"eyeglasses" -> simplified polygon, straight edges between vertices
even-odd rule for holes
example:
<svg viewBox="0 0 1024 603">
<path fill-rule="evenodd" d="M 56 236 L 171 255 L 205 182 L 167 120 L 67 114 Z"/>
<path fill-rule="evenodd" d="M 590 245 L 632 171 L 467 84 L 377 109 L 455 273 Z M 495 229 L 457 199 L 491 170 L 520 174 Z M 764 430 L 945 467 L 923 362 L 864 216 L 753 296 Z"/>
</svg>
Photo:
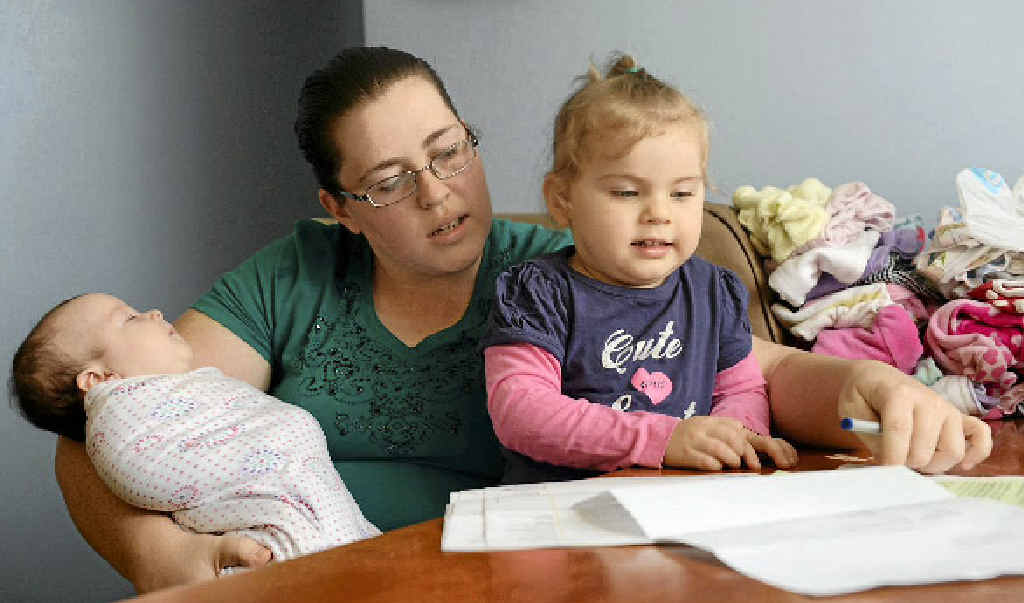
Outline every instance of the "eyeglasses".
<svg viewBox="0 0 1024 603">
<path fill-rule="evenodd" d="M 376 208 L 386 207 L 397 203 L 415 194 L 418 188 L 417 177 L 423 170 L 428 170 L 437 178 L 441 180 L 449 179 L 463 172 L 477 155 L 478 138 L 469 132 L 467 138 L 453 144 L 434 157 L 423 167 L 417 170 L 405 171 L 367 187 L 365 194 L 360 195 L 344 191 L 337 191 L 341 196 L 369 204 Z"/>
</svg>

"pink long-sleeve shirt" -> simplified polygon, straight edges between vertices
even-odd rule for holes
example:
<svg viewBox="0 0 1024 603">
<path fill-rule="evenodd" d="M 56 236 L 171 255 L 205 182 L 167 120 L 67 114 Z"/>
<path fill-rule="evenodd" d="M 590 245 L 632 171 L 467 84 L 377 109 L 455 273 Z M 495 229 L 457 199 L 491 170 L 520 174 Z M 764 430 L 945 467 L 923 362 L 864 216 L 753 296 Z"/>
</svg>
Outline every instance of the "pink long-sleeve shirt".
<svg viewBox="0 0 1024 603">
<path fill-rule="evenodd" d="M 649 412 L 624 412 L 580 398 L 572 398 L 561 393 L 562 367 L 554 356 L 542 348 L 528 344 L 489 346 L 485 351 L 486 384 L 489 410 L 497 437 L 504 446 L 542 462 L 558 465 L 607 471 L 635 465 L 660 469 L 671 434 L 681 418 Z M 751 353 L 735 365 L 717 373 L 713 390 L 711 415 L 736 418 L 748 428 L 763 435 L 769 434 L 770 415 L 764 379 L 755 357 Z"/>
</svg>

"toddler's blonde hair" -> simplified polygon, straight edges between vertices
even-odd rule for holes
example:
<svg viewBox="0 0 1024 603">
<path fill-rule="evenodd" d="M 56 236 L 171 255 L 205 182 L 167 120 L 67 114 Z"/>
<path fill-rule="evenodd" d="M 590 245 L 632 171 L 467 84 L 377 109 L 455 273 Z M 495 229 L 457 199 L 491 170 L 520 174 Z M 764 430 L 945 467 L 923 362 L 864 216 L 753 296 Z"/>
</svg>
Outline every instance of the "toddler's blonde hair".
<svg viewBox="0 0 1024 603">
<path fill-rule="evenodd" d="M 554 122 L 552 175 L 574 177 L 579 173 L 580 165 L 601 148 L 604 154 L 614 157 L 624 155 L 641 139 L 663 133 L 668 126 L 680 125 L 692 128 L 701 147 L 701 176 L 707 186 L 706 168 L 709 146 L 708 125 L 703 113 L 683 93 L 655 77 L 639 66 L 635 58 L 628 54 L 616 53 L 603 75 L 591 62 L 588 73 L 575 78 L 583 83 L 561 106 Z"/>
</svg>

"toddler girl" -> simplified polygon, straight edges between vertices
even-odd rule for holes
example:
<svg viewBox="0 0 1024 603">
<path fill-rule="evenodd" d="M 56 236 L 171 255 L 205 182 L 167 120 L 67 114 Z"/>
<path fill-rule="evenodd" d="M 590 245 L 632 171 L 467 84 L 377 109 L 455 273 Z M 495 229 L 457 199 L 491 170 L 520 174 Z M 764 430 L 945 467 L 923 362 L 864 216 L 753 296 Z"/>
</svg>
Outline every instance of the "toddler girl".
<svg viewBox="0 0 1024 603">
<path fill-rule="evenodd" d="M 191 371 L 192 349 L 156 309 L 141 314 L 120 300 L 105 294 L 86 294 L 61 303 L 42 318 L 16 352 L 12 372 L 13 391 L 23 414 L 35 425 L 85 443 L 88 455 L 108 488 L 131 505 L 170 513 L 178 524 L 198 532 L 229 532 L 252 538 L 270 550 L 274 560 L 286 559 L 381 534 L 367 521 L 333 467 L 319 423 L 309 413 L 209 367 Z"/>
<path fill-rule="evenodd" d="M 715 470 L 725 467 L 759 469 L 758 452 L 768 454 L 779 467 L 796 463 L 796 451 L 785 441 L 769 437 L 769 408 L 762 373 L 753 354 L 745 287 L 733 273 L 692 256 L 699 239 L 706 182 L 707 122 L 686 96 L 639 68 L 631 56 L 620 56 L 603 77 L 592 66 L 584 84 L 564 104 L 555 120 L 553 168 L 542 185 L 550 214 L 559 225 L 571 228 L 576 245 L 514 267 L 500 276 L 488 334 L 483 340 L 489 409 L 497 436 L 508 451 L 507 483 L 573 478 L 632 465 L 651 467 L 671 466 Z"/>
</svg>

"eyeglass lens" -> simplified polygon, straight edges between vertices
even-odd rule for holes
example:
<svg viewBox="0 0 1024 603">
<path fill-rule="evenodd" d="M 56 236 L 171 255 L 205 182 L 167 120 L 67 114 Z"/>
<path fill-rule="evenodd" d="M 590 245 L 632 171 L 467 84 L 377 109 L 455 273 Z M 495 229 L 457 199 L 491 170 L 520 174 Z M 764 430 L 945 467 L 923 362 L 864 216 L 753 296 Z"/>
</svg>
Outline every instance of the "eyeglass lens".
<svg viewBox="0 0 1024 603">
<path fill-rule="evenodd" d="M 439 179 L 451 178 L 461 172 L 472 160 L 475 156 L 475 148 L 470 140 L 463 140 L 454 144 L 443 152 L 433 158 L 427 166 L 416 171 L 406 171 L 392 177 L 383 180 L 367 188 L 366 194 L 370 197 L 372 204 L 381 207 L 393 204 L 415 193 L 417 186 L 417 174 L 425 169 L 433 173 Z"/>
</svg>

